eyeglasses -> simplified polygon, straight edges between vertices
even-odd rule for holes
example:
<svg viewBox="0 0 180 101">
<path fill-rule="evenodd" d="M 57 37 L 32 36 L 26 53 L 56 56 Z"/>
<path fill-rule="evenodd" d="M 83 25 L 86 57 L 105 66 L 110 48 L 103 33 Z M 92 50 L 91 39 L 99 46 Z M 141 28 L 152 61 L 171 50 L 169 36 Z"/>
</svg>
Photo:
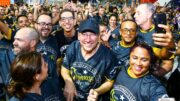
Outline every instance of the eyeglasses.
<svg viewBox="0 0 180 101">
<path fill-rule="evenodd" d="M 136 30 L 135 29 L 131 29 L 125 28 L 120 30 L 124 33 L 128 33 L 128 32 L 132 34 L 135 34 Z"/>
<path fill-rule="evenodd" d="M 61 17 L 61 21 L 63 22 L 67 21 L 65 20 L 71 21 L 75 18 L 73 17 Z"/>
<path fill-rule="evenodd" d="M 89 37 L 87 36 L 92 37 L 98 36 L 97 35 L 92 33 L 90 34 L 86 33 L 82 33 L 80 34 L 84 37 Z"/>
<path fill-rule="evenodd" d="M 47 27 L 45 26 L 49 27 L 52 27 L 52 23 L 38 22 L 40 23 L 36 23 L 38 24 L 42 27 Z"/>
</svg>

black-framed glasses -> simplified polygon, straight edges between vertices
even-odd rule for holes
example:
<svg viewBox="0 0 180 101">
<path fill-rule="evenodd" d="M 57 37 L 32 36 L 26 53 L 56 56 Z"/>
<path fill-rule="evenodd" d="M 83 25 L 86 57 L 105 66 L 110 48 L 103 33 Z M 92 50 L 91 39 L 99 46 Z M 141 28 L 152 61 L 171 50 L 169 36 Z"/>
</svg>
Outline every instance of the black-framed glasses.
<svg viewBox="0 0 180 101">
<path fill-rule="evenodd" d="M 71 21 L 75 18 L 73 17 L 61 17 L 61 21 L 63 22 L 67 21 L 65 20 Z"/>
<path fill-rule="evenodd" d="M 131 29 L 125 28 L 120 30 L 124 32 L 122 33 L 128 33 L 128 32 L 133 34 L 137 32 L 136 31 L 135 29 Z"/>
<path fill-rule="evenodd" d="M 88 37 L 89 36 L 90 37 L 94 37 L 98 35 L 94 33 L 87 33 L 85 32 L 80 34 L 84 37 Z"/>
<path fill-rule="evenodd" d="M 38 24 L 42 27 L 47 27 L 45 26 L 49 27 L 52 27 L 52 23 L 38 22 L 40 23 L 36 23 Z"/>
</svg>

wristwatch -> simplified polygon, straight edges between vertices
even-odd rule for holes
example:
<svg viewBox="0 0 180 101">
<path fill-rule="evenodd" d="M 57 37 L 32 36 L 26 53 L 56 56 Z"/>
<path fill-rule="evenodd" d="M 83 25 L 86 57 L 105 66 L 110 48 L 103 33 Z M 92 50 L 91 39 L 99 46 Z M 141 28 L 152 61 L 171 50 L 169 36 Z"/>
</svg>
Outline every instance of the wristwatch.
<svg viewBox="0 0 180 101">
<path fill-rule="evenodd" d="M 175 54 L 177 49 L 178 49 L 178 45 L 175 41 L 175 47 L 174 48 L 168 49 L 168 51 L 174 54 Z"/>
</svg>

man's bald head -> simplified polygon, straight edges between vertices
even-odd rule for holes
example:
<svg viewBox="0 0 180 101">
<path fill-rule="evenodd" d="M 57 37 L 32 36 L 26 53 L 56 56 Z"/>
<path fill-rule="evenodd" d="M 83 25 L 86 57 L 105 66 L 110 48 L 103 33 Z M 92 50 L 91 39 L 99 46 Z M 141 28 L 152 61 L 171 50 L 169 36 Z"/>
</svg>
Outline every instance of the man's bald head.
<svg viewBox="0 0 180 101">
<path fill-rule="evenodd" d="M 20 53 L 26 52 L 33 51 L 36 49 L 36 46 L 39 40 L 39 35 L 35 29 L 29 27 L 25 27 L 21 29 L 17 31 L 17 32 L 14 38 L 15 39 L 13 43 L 14 47 L 14 53 L 17 55 Z"/>
</svg>

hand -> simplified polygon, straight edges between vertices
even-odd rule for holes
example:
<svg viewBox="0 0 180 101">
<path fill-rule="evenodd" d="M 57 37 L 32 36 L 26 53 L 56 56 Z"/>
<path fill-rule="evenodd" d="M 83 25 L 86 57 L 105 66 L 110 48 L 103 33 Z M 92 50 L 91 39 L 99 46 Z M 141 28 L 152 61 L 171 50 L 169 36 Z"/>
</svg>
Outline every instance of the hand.
<svg viewBox="0 0 180 101">
<path fill-rule="evenodd" d="M 75 3 L 71 2 L 71 7 L 72 11 L 78 11 L 77 7 Z"/>
<path fill-rule="evenodd" d="M 89 95 L 87 99 L 87 101 L 97 101 L 98 99 L 98 92 L 97 92 L 93 89 L 91 89 L 89 93 Z"/>
<path fill-rule="evenodd" d="M 77 11 L 77 9 L 76 4 L 75 4 L 72 2 L 67 2 L 64 6 L 63 8 L 66 9 L 68 9 L 72 11 Z"/>
<path fill-rule="evenodd" d="M 170 30 L 170 26 L 168 25 L 158 24 L 158 27 L 164 28 L 166 31 L 166 33 L 154 33 L 153 36 L 154 43 L 157 45 L 165 47 L 169 49 L 176 47 L 175 46 L 175 44 L 173 40 L 172 32 Z"/>
<path fill-rule="evenodd" d="M 65 3 L 63 5 L 63 9 L 70 9 L 71 7 L 71 6 L 70 2 Z"/>
<path fill-rule="evenodd" d="M 101 34 L 100 37 L 101 40 L 104 41 L 108 41 L 111 34 L 111 30 L 108 31 L 107 29 L 106 32 Z"/>
<path fill-rule="evenodd" d="M 64 91 L 64 95 L 66 99 L 66 101 L 73 101 L 74 98 L 77 94 L 75 86 L 73 82 L 66 82 L 65 84 Z"/>
<path fill-rule="evenodd" d="M 0 32 L 0 41 L 3 37 L 3 36 Z"/>
</svg>

